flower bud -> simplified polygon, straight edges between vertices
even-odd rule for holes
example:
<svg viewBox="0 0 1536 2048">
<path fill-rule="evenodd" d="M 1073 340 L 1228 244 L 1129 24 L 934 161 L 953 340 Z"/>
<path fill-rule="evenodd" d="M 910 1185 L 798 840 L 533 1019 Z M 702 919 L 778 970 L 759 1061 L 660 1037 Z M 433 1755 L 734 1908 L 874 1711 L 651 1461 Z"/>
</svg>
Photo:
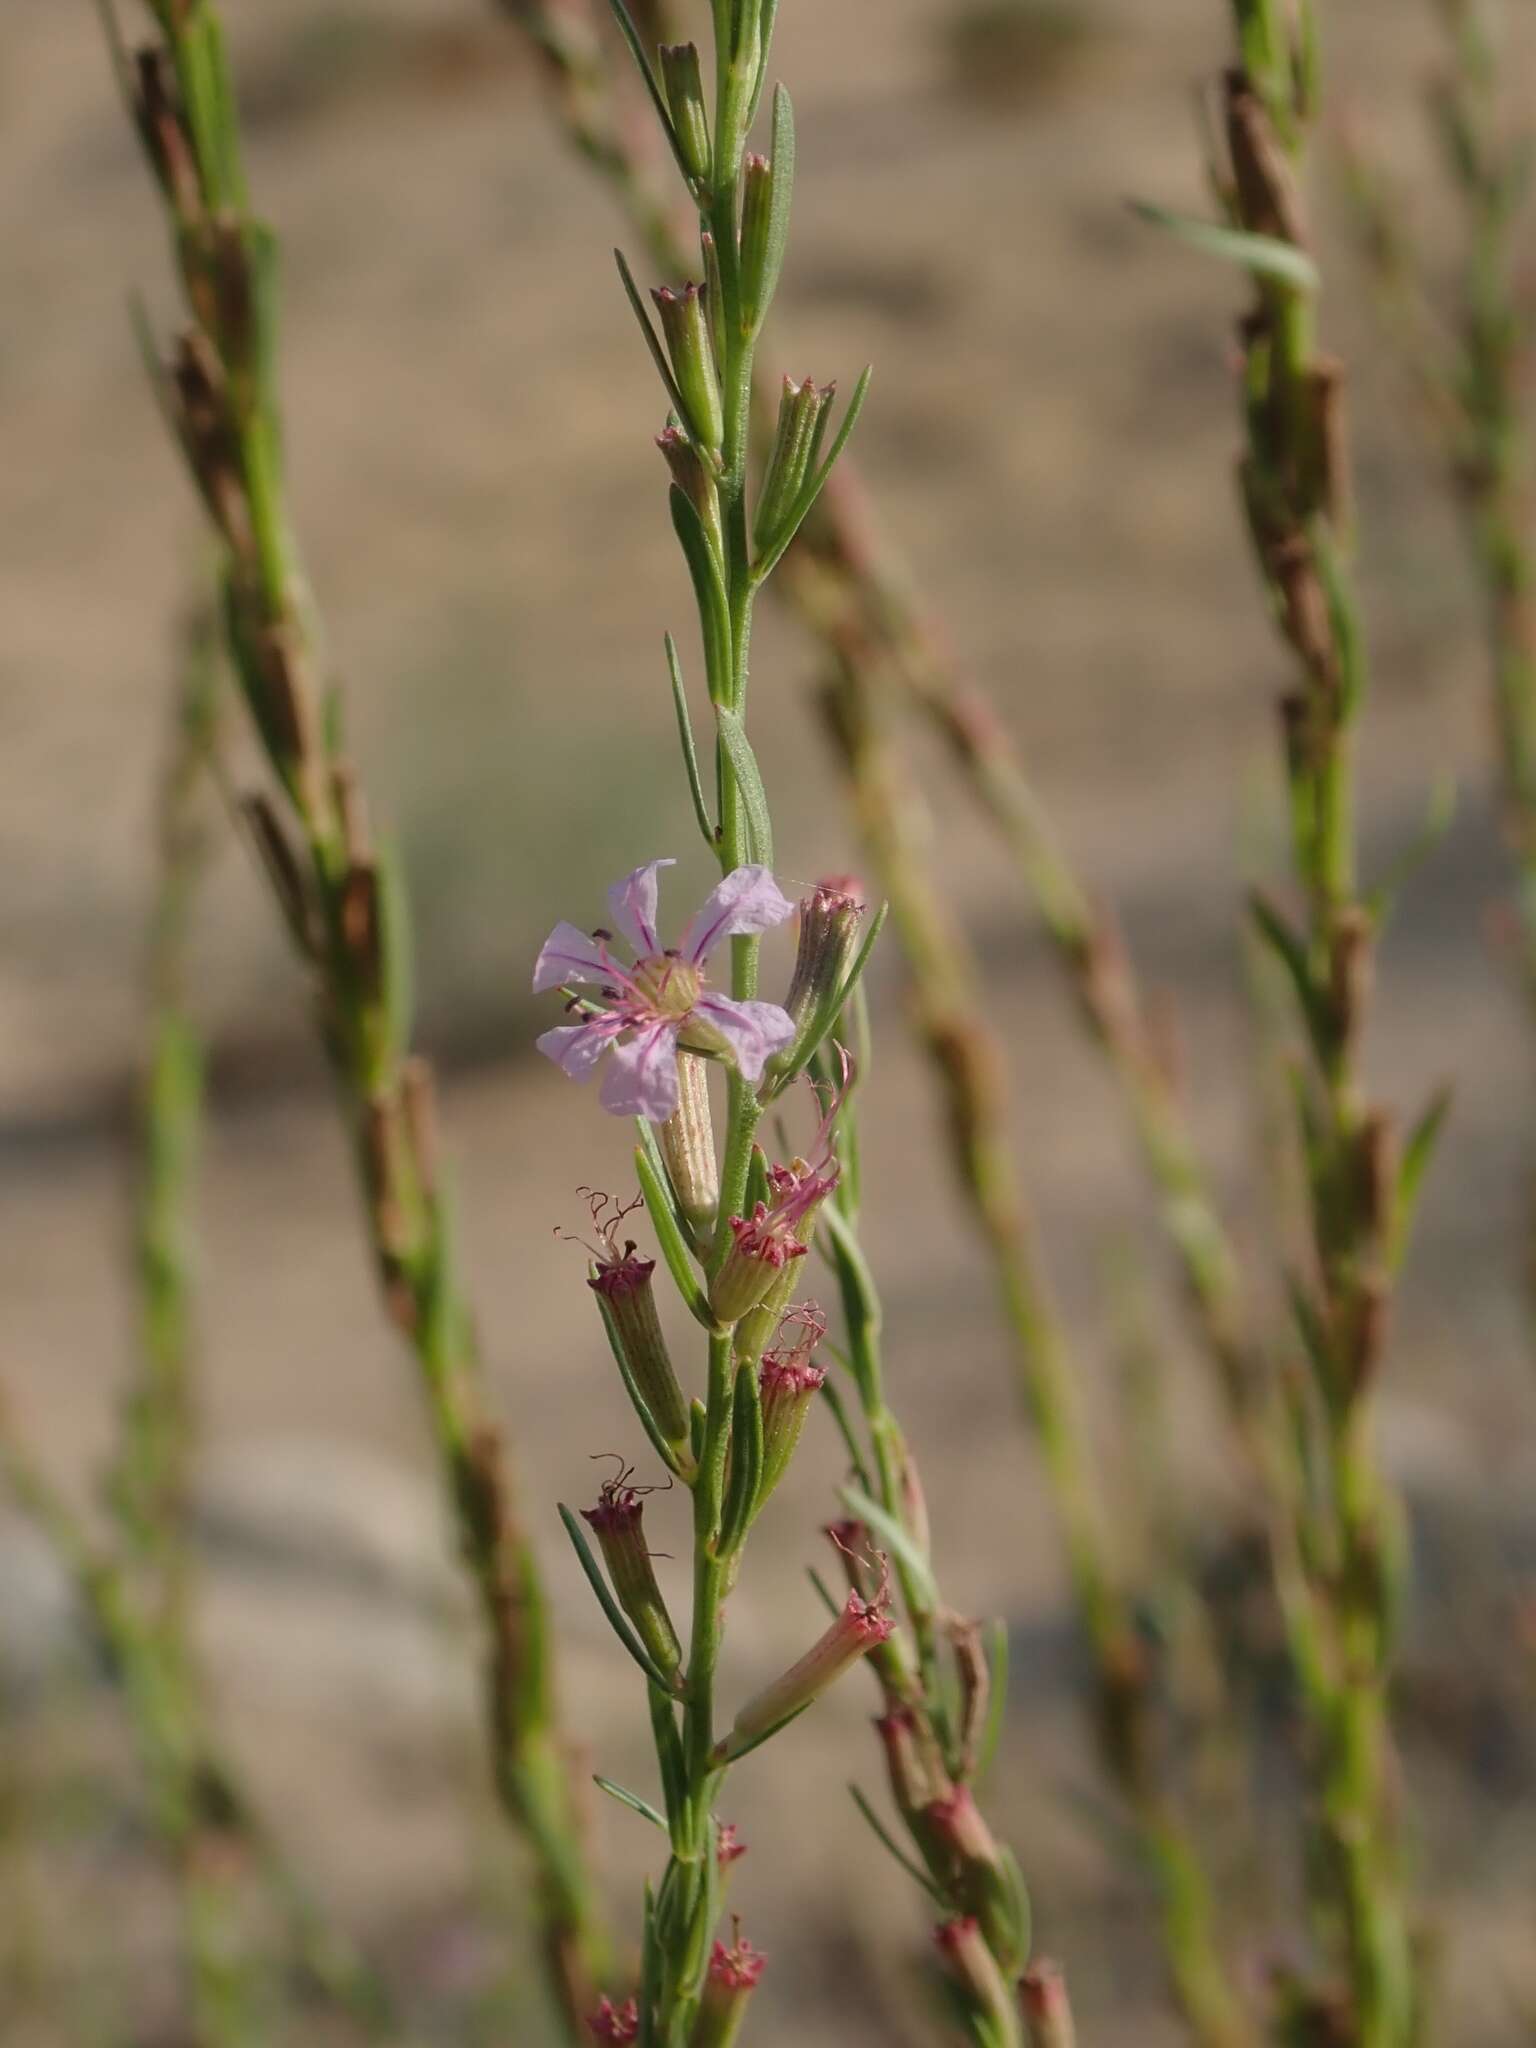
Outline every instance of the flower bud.
<svg viewBox="0 0 1536 2048">
<path fill-rule="evenodd" d="M 709 132 L 697 45 L 689 43 L 659 46 L 658 53 L 664 94 L 681 155 L 690 177 L 705 184 L 712 171 Z"/>
<path fill-rule="evenodd" d="M 679 1101 L 675 1112 L 658 1128 L 658 1139 L 673 1187 L 684 1214 L 698 1232 L 707 1232 L 714 1227 L 719 1199 L 718 1167 L 711 1116 L 706 1063 L 694 1054 L 678 1052 Z"/>
<path fill-rule="evenodd" d="M 800 1440 L 809 1408 L 826 1380 L 825 1368 L 813 1362 L 811 1354 L 826 1332 L 825 1317 L 809 1303 L 785 1318 L 779 1332 L 782 1344 L 764 1354 L 759 1376 L 764 1436 L 763 1470 L 758 1492 L 759 1508 L 780 1480 Z"/>
<path fill-rule="evenodd" d="M 630 1376 L 661 1436 L 686 1462 L 691 1455 L 688 1409 L 673 1368 L 659 1319 L 653 1285 L 655 1262 L 638 1256 L 631 1240 L 619 1254 L 599 1259 L 588 1283 L 604 1304 L 616 1342 Z"/>
<path fill-rule="evenodd" d="M 717 1828 L 716 1841 L 716 1859 L 719 1869 L 723 1872 L 747 1853 L 747 1845 L 739 1839 L 737 1823 L 720 1823 Z"/>
<path fill-rule="evenodd" d="M 898 1705 L 873 1722 L 884 1751 L 889 1782 L 896 1807 L 909 1827 L 918 1831 L 922 1840 L 928 1839 L 922 1816 L 942 1796 L 946 1779 L 932 1734 L 924 1729 L 912 1707 Z"/>
<path fill-rule="evenodd" d="M 974 1917 L 962 1916 L 945 1922 L 936 1930 L 935 1941 L 946 1968 L 976 2012 L 992 2023 L 991 2038 L 1002 2048 L 1020 2048 L 1022 2040 L 1018 2010 L 1008 1984 Z"/>
<path fill-rule="evenodd" d="M 605 1995 L 587 2023 L 590 2031 L 597 2041 L 609 2043 L 634 2043 L 639 2038 L 639 2022 L 637 2001 L 632 1997 L 620 2008 L 615 2008 Z"/>
<path fill-rule="evenodd" d="M 841 877 L 820 881 L 802 898 L 798 907 L 799 927 L 797 954 L 790 985 L 783 1006 L 796 1025 L 795 1040 L 768 1068 L 771 1075 L 784 1073 L 824 1038 L 835 1023 L 858 945 L 865 905 L 857 883 L 852 878 Z"/>
<path fill-rule="evenodd" d="M 890 1615 L 888 1582 L 883 1581 L 872 1601 L 851 1592 L 842 1610 L 802 1659 L 747 1702 L 737 1714 L 731 1733 L 715 1752 L 718 1762 L 728 1762 L 805 1708 L 859 1659 L 890 1636 L 895 1624 Z"/>
<path fill-rule="evenodd" d="M 681 1647 L 656 1578 L 643 1530 L 643 1497 L 623 1476 L 602 1486 L 598 1507 L 581 1512 L 598 1539 L 618 1604 L 635 1628 L 642 1643 L 663 1674 L 671 1679 L 681 1664 Z"/>
<path fill-rule="evenodd" d="M 1013 1882 L 1002 1853 L 968 1786 L 961 1784 L 930 1804 L 924 1811 L 925 1834 L 947 1867 L 956 1896 L 979 1922 L 992 1952 L 1012 1964 L 1023 1961 L 1018 1954 L 1019 1917 Z"/>
<path fill-rule="evenodd" d="M 839 1166 L 828 1152 L 816 1166 L 798 1157 L 789 1165 L 769 1168 L 770 1200 L 756 1203 L 750 1216 L 729 1218 L 733 1242 L 710 1290 L 710 1306 L 720 1321 L 739 1324 L 754 1311 L 766 1312 L 738 1331 L 735 1349 L 739 1357 L 755 1356 L 776 1328 L 794 1283 L 789 1263 L 807 1253 L 820 1204 L 837 1184 Z"/>
<path fill-rule="evenodd" d="M 798 386 L 788 377 L 784 378 L 775 437 L 761 485 L 753 531 L 754 544 L 760 551 L 771 547 L 778 538 L 815 464 L 836 384 L 818 388 L 810 377 Z"/>
<path fill-rule="evenodd" d="M 724 426 L 720 389 L 705 304 L 705 287 L 689 282 L 679 292 L 665 286 L 651 292 L 660 317 L 678 389 L 682 397 L 690 430 L 701 444 L 714 450 L 722 443 Z"/>
<path fill-rule="evenodd" d="M 672 414 L 666 427 L 656 438 L 656 444 L 667 463 L 673 482 L 692 505 L 717 557 L 723 559 L 724 550 L 717 487 L 693 444 Z"/>
<path fill-rule="evenodd" d="M 741 322 L 744 336 L 757 332 L 766 314 L 776 285 L 778 267 L 769 241 L 774 194 L 775 169 L 768 158 L 751 152 L 744 159 L 742 176 L 743 190 L 740 247 Z"/>
<path fill-rule="evenodd" d="M 1065 1980 L 1059 1966 L 1043 1958 L 1025 1972 L 1020 1983 L 1020 1997 L 1033 2048 L 1075 2048 L 1075 2027 Z"/>
<path fill-rule="evenodd" d="M 718 1940 L 713 1945 L 697 2021 L 691 2039 L 691 2048 L 733 2048 L 745 2017 L 747 2005 L 761 1977 L 766 1959 L 741 1933 L 736 1922 L 730 1948 Z"/>
</svg>

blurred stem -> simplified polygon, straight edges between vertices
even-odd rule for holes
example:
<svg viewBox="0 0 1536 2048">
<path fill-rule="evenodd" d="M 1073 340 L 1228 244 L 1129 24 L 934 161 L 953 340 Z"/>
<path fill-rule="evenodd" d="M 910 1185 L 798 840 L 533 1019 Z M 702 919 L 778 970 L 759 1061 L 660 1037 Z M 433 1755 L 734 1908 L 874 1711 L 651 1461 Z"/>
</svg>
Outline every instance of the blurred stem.
<svg viewBox="0 0 1536 2048">
<path fill-rule="evenodd" d="M 1309 1863 L 1316 1928 L 1348 1984 L 1347 2037 L 1361 2048 L 1404 2048 L 1415 2035 L 1415 1985 L 1389 1764 L 1386 1690 L 1398 1525 L 1373 1449 L 1373 1413 L 1392 1263 L 1398 1195 L 1390 1120 L 1367 1102 L 1358 1062 L 1375 920 L 1358 892 L 1355 830 L 1356 726 L 1366 684 L 1365 647 L 1343 550 L 1347 493 L 1339 366 L 1318 351 L 1312 288 L 1275 274 L 1255 278 L 1253 303 L 1241 325 L 1247 446 L 1241 479 L 1255 555 L 1297 675 L 1280 708 L 1291 812 L 1293 872 L 1305 907 L 1300 930 L 1273 904 L 1264 905 L 1264 933 L 1289 966 L 1310 1056 L 1310 1071 L 1297 1077 L 1299 1135 L 1306 1171 L 1312 1270 L 1295 1276 L 1292 1290 L 1311 1381 L 1295 1384 L 1289 1418 L 1299 1466 L 1289 1497 L 1295 1527 L 1277 1532 L 1275 1568 L 1309 1727 L 1319 1853 Z M 1293 45 L 1291 15 L 1274 0 L 1232 0 L 1243 65 L 1224 78 L 1229 171 L 1217 183 L 1233 226 L 1305 249 L 1308 241 L 1300 184 L 1302 150 L 1315 108 L 1314 41 Z M 1333 2005 L 1325 1985 L 1305 1993 L 1317 2013 Z"/>
<path fill-rule="evenodd" d="M 1009 1328 L 1019 1389 L 1035 1429 L 1066 1547 L 1077 1603 L 1096 1667 L 1103 1760 L 1133 1815 L 1162 1899 L 1164 1936 L 1173 1983 L 1195 2036 L 1209 2048 L 1232 2048 L 1250 2037 L 1221 1956 L 1209 1886 L 1172 1797 L 1160 1786 L 1145 1654 L 1110 1554 L 1102 1507 L 1075 1398 L 1066 1343 L 1040 1267 L 1033 1227 L 1012 1160 L 1005 1060 L 988 1024 L 979 971 L 964 937 L 948 914 L 925 866 L 921 804 L 888 737 L 889 698 L 877 690 L 868 659 L 840 661 L 825 696 L 829 720 L 849 781 L 858 825 L 912 972 L 919 1033 L 945 1089 L 952 1157 L 959 1186 L 981 1230 Z"/>
<path fill-rule="evenodd" d="M 500 1437 L 486 1415 L 478 1346 L 459 1278 L 449 1192 L 438 1156 L 429 1069 L 410 1054 L 409 923 L 397 862 L 372 839 L 362 787 L 344 752 L 340 698 L 321 683 L 318 651 L 295 555 L 286 501 L 276 387 L 276 245 L 269 231 L 248 212 L 231 74 L 212 0 L 158 0 L 159 36 L 118 74 L 168 212 L 188 320 L 162 394 L 224 553 L 224 620 L 231 662 L 281 798 L 251 797 L 250 826 L 295 948 L 314 973 L 324 1039 L 363 1189 L 366 1222 L 387 1310 L 411 1349 L 486 1639 L 486 1720 L 497 1795 L 534 1857 L 548 1982 L 568 2040 L 577 2043 L 606 1952 L 556 1720 L 550 1636 L 540 1575 L 515 1503 Z"/>
</svg>

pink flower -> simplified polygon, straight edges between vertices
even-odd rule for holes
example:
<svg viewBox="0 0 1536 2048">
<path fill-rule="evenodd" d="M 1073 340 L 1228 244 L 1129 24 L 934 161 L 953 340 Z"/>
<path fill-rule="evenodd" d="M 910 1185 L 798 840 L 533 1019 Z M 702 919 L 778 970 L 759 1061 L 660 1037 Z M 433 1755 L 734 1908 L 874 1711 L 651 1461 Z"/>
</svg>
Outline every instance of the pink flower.
<svg viewBox="0 0 1536 2048">
<path fill-rule="evenodd" d="M 622 2007 L 615 2008 L 609 1999 L 604 1997 L 595 2013 L 590 2016 L 588 2023 L 590 2029 L 597 2041 L 613 2043 L 633 2043 L 638 2039 L 639 2025 L 637 2001 L 633 1998 L 628 1999 Z"/>
<path fill-rule="evenodd" d="M 791 1043 L 796 1027 L 777 1004 L 736 1000 L 711 990 L 705 970 L 711 950 L 724 938 L 762 933 L 792 916 L 794 906 L 781 893 L 768 870 L 756 865 L 737 868 L 712 889 L 674 949 L 662 949 L 656 930 L 659 869 L 676 863 L 658 859 L 638 868 L 609 891 L 610 915 L 637 957 L 632 967 L 624 967 L 611 955 L 612 934 L 600 928 L 589 935 L 564 921 L 554 928 L 537 958 L 532 982 L 535 994 L 573 983 L 597 983 L 603 1000 L 579 1022 L 541 1034 L 537 1047 L 574 1079 L 587 1079 L 604 1053 L 612 1054 L 600 1098 L 607 1111 L 665 1122 L 678 1107 L 678 1049 L 714 1054 L 729 1061 L 746 1082 L 757 1084 L 768 1059 Z"/>
</svg>

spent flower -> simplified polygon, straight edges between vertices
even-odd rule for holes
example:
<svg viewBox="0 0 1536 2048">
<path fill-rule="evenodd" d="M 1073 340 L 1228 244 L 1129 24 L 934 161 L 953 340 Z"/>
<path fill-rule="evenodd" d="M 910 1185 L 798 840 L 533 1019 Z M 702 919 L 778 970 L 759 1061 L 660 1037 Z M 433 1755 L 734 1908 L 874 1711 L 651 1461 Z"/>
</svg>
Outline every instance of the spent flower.
<svg viewBox="0 0 1536 2048">
<path fill-rule="evenodd" d="M 533 991 L 538 994 L 573 983 L 597 984 L 601 1001 L 580 1000 L 583 1021 L 544 1032 L 537 1047 L 574 1079 L 587 1079 L 605 1053 L 611 1057 L 600 1100 L 610 1113 L 664 1123 L 679 1106 L 679 1050 L 712 1054 L 729 1062 L 747 1083 L 758 1083 L 766 1061 L 794 1038 L 794 1024 L 782 1007 L 767 1002 L 734 999 L 711 988 L 706 971 L 710 953 L 723 938 L 760 934 L 786 920 L 794 910 L 764 866 L 737 867 L 712 889 L 675 948 L 663 949 L 656 928 L 659 870 L 676 863 L 662 858 L 642 865 L 609 890 L 610 915 L 637 957 L 630 968 L 613 958 L 613 932 L 599 927 L 589 934 L 562 920 L 549 935 L 534 966 Z"/>
</svg>

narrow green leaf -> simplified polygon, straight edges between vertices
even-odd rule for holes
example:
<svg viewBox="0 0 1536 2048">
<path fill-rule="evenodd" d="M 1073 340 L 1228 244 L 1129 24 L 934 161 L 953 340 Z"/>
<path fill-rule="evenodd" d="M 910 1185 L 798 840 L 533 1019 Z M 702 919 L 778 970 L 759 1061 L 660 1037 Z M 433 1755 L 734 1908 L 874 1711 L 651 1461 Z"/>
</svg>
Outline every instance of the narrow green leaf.
<svg viewBox="0 0 1536 2048">
<path fill-rule="evenodd" d="M 722 705 L 716 705 L 716 721 L 722 744 L 734 771 L 745 814 L 753 859 L 765 867 L 773 867 L 773 841 L 769 808 L 758 764 L 743 722 L 738 714 Z"/>
<path fill-rule="evenodd" d="M 1255 927 L 1285 971 L 1290 982 L 1308 1034 L 1314 1046 L 1321 1046 L 1326 1034 L 1326 1022 L 1320 1015 L 1312 982 L 1311 968 L 1304 942 L 1274 902 L 1261 890 L 1255 889 L 1249 892 L 1249 908 Z"/>
<path fill-rule="evenodd" d="M 744 1541 L 757 1507 L 762 1478 L 764 1455 L 764 1433 L 756 1362 L 744 1359 L 737 1369 L 733 1389 L 730 1474 L 718 1542 L 719 1555 L 729 1557 Z"/>
<path fill-rule="evenodd" d="M 849 1458 L 850 1466 L 858 1483 L 867 1491 L 869 1484 L 869 1477 L 863 1462 L 862 1449 L 853 1430 L 851 1419 L 835 1382 L 829 1377 L 822 1383 L 821 1396 L 831 1411 Z"/>
<path fill-rule="evenodd" d="M 591 1553 L 576 1517 L 564 1503 L 557 1503 L 558 1512 L 587 1578 L 615 1634 L 622 1645 L 653 1685 L 664 1694 L 675 1695 L 676 1689 L 649 1656 L 632 1630 L 612 1594 L 600 1566 Z"/>
<path fill-rule="evenodd" d="M 762 268 L 757 287 L 757 323 L 760 327 L 773 300 L 780 277 L 788 238 L 795 165 L 795 132 L 793 110 L 788 91 L 781 82 L 774 89 L 770 152 L 772 184 Z"/>
<path fill-rule="evenodd" d="M 860 377 L 829 452 L 792 506 L 781 531 L 752 568 L 752 577 L 755 584 L 761 584 L 772 571 L 815 503 L 852 433 L 863 407 L 873 375 L 872 367 L 866 367 Z"/>
<path fill-rule="evenodd" d="M 756 118 L 768 72 L 769 59 L 779 0 L 762 0 L 759 31 L 759 43 L 760 55 L 759 68 L 744 127 L 749 131 Z"/>
<path fill-rule="evenodd" d="M 807 1567 L 807 1576 L 809 1581 L 824 1607 L 830 1616 L 836 1617 L 841 1610 L 839 1604 L 833 1597 L 821 1575 L 814 1567 Z"/>
<path fill-rule="evenodd" d="M 414 1011 L 414 937 L 405 873 L 398 841 L 393 835 L 380 835 L 377 865 L 383 979 L 381 991 L 385 1038 L 392 1052 L 402 1057 L 411 1043 Z"/>
<path fill-rule="evenodd" d="M 733 670 L 729 605 L 719 561 L 694 504 L 675 483 L 669 490 L 669 505 L 674 529 L 685 556 L 699 613 L 707 682 L 712 703 L 723 704 L 731 688 Z"/>
<path fill-rule="evenodd" d="M 667 1827 L 664 1817 L 644 1799 L 600 1774 L 593 1774 L 592 1782 L 616 1801 L 665 1832 Z"/>
<path fill-rule="evenodd" d="M 850 1782 L 848 1789 L 858 1810 L 880 1843 L 911 1879 L 925 1891 L 944 1911 L 948 1911 L 948 1904 L 943 1893 L 930 1876 L 895 1840 L 875 1811 L 860 1787 Z"/>
<path fill-rule="evenodd" d="M 666 102 L 635 25 L 623 0 L 610 0 L 610 6 L 622 36 L 639 71 L 654 110 L 685 183 L 693 190 L 693 181 Z"/>
<path fill-rule="evenodd" d="M 644 1145 L 635 1150 L 636 1171 L 663 1257 L 674 1282 L 688 1310 L 712 1335 L 721 1332 L 695 1269 L 688 1244 L 669 1184 L 658 1173 Z"/>
<path fill-rule="evenodd" d="M 1398 1172 L 1395 1211 L 1391 1236 L 1391 1261 L 1394 1271 L 1402 1265 L 1410 1240 L 1424 1180 L 1453 1100 L 1453 1085 L 1447 1081 L 1437 1089 L 1410 1132 Z"/>
<path fill-rule="evenodd" d="M 974 1779 L 978 1785 L 985 1779 L 997 1754 L 1006 1718 L 1009 1670 L 1009 1636 L 1006 1622 L 1000 1616 L 987 1625 L 986 1648 L 989 1668 L 989 1693 L 987 1717 L 977 1752 Z"/>
<path fill-rule="evenodd" d="M 700 772 L 677 649 L 669 631 L 664 639 L 680 742 L 691 797 L 698 826 L 707 846 L 714 852 L 718 845 L 716 830 L 710 818 Z"/>
<path fill-rule="evenodd" d="M 737 1746 L 729 1736 L 716 1749 L 716 1761 L 721 1764 L 736 1763 L 779 1734 L 806 1711 L 813 1702 L 805 1701 L 783 1719 Z"/>
<path fill-rule="evenodd" d="M 647 312 L 627 261 L 622 251 L 616 247 L 613 252 L 626 295 L 678 420 L 686 428 L 688 409 L 672 370 L 669 359 Z"/>
<path fill-rule="evenodd" d="M 1131 200 L 1130 208 L 1138 217 L 1201 252 L 1237 264 L 1254 276 L 1265 277 L 1314 293 L 1321 285 L 1316 266 L 1303 251 L 1280 239 L 1233 228 L 1173 212 L 1147 201 Z"/>
<path fill-rule="evenodd" d="M 1440 843 L 1454 821 L 1457 804 L 1457 786 L 1454 776 L 1447 774 L 1438 778 L 1432 787 L 1423 822 L 1406 849 L 1391 866 L 1381 882 L 1367 895 L 1367 906 L 1378 932 L 1383 931 L 1390 919 L 1400 893 Z"/>
<path fill-rule="evenodd" d="M 862 1520 L 881 1538 L 895 1555 L 931 1611 L 941 1606 L 940 1595 L 927 1558 L 904 1524 L 865 1490 L 853 1484 L 845 1484 L 839 1491 L 839 1497 L 853 1515 Z"/>
</svg>

